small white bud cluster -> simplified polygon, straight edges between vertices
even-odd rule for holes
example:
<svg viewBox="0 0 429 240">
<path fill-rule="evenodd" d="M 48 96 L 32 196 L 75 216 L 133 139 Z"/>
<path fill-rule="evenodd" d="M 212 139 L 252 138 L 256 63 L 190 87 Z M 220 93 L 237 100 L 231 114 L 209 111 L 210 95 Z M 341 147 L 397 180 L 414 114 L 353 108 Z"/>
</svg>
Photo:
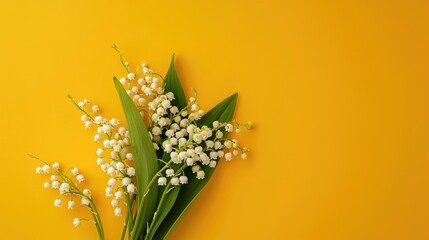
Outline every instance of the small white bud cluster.
<svg viewBox="0 0 429 240">
<path fill-rule="evenodd" d="M 44 182 L 43 187 L 46 189 L 58 189 L 60 196 L 54 200 L 53 206 L 57 207 L 61 207 L 63 202 L 61 198 L 69 198 L 67 205 L 67 209 L 74 209 L 75 205 L 75 198 L 81 198 L 81 204 L 88 207 L 91 203 L 92 199 L 91 192 L 89 189 L 84 189 L 81 191 L 78 186 L 81 183 L 85 180 L 85 177 L 79 172 L 78 168 L 71 168 L 65 173 L 61 172 L 59 163 L 55 162 L 51 163 L 47 163 L 43 162 L 43 165 L 36 167 L 36 173 L 39 174 L 43 173 L 47 175 L 52 174 L 49 181 Z M 73 225 L 77 227 L 80 226 L 81 220 L 82 219 L 76 218 L 73 221 Z"/>
<path fill-rule="evenodd" d="M 138 76 L 137 73 L 130 72 L 127 77 L 123 77 L 119 80 L 123 86 L 127 89 L 126 91 L 127 93 L 135 103 L 139 110 L 142 116 L 144 116 L 144 111 L 147 107 L 148 100 L 152 99 L 158 95 L 164 93 L 163 82 L 155 72 L 152 69 L 148 68 L 147 64 L 143 62 L 142 67 L 143 76 Z"/>
<path fill-rule="evenodd" d="M 238 145 L 238 140 L 226 138 L 226 133 L 233 132 L 234 129 L 233 124 L 237 124 L 238 128 L 243 124 L 233 123 L 221 123 L 217 121 L 213 122 L 212 127 L 204 126 L 198 127 L 196 122 L 202 118 L 203 111 L 199 106 L 195 98 L 191 97 L 186 108 L 179 111 L 178 107 L 172 106 L 171 102 L 174 98 L 174 94 L 170 92 L 158 96 L 148 103 L 150 113 L 151 135 L 155 149 L 162 149 L 164 153 L 168 153 L 173 164 L 185 164 L 185 166 L 191 168 L 197 179 L 204 179 L 205 175 L 204 166 L 215 168 L 219 159 L 223 158 L 228 161 L 241 152 L 241 157 L 246 160 L 248 148 L 243 148 Z M 158 181 L 158 185 L 163 186 L 169 184 L 176 186 L 180 184 L 186 184 L 188 181 L 188 177 L 184 175 L 184 171 L 174 172 L 173 168 L 168 168 L 165 172 L 165 177 L 161 172 Z"/>
<path fill-rule="evenodd" d="M 97 158 L 96 163 L 100 166 L 101 170 L 107 174 L 110 178 L 108 181 L 105 191 L 106 196 L 114 198 L 111 201 L 111 205 L 115 207 L 114 212 L 116 216 L 121 216 L 121 215 L 118 209 L 123 193 L 128 194 L 134 194 L 137 190 L 132 180 L 135 175 L 135 168 L 132 166 L 133 156 L 130 150 L 130 146 L 129 133 L 127 129 L 120 125 L 120 121 L 115 118 L 109 120 L 99 114 L 100 108 L 94 104 L 92 107 L 92 114 L 85 110 L 85 107 L 79 108 L 84 114 L 81 119 L 82 121 L 91 122 L 91 126 L 94 124 L 98 125 L 96 134 L 94 136 L 94 141 L 102 143 L 102 146 L 96 150 L 96 154 Z M 129 82 L 135 80 L 135 74 L 130 73 L 126 79 L 122 78 L 121 82 Z"/>
</svg>

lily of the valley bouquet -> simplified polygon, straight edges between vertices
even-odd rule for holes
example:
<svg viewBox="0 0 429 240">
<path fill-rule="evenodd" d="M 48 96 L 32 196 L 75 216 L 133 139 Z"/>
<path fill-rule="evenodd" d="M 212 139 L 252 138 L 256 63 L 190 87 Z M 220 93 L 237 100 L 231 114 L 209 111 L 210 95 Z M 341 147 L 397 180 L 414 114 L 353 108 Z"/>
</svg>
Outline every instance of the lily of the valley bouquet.
<svg viewBox="0 0 429 240">
<path fill-rule="evenodd" d="M 127 127 L 121 125 L 117 118 L 107 119 L 99 114 L 99 106 L 92 104 L 87 100 L 76 102 L 70 97 L 72 101 L 83 114 L 81 118 L 86 128 L 97 128 L 93 140 L 102 144 L 96 151 L 97 163 L 103 172 L 109 176 L 105 192 L 113 208 L 114 215 L 124 217 L 124 227 L 120 239 L 140 240 L 165 239 L 182 218 L 192 203 L 210 179 L 218 163 L 224 158 L 227 162 L 236 156 L 247 159 L 247 148 L 241 147 L 236 139 L 229 139 L 227 134 L 233 131 L 239 132 L 241 128 L 251 128 L 252 123 L 236 123 L 233 119 L 237 98 L 237 93 L 227 98 L 205 113 L 198 104 L 198 93 L 194 91 L 194 97 L 186 97 L 176 72 L 173 57 L 165 78 L 155 72 L 143 62 L 141 70 L 132 71 L 118 51 L 122 63 L 128 75 L 119 79 L 114 76 L 114 83 L 124 111 Z M 59 196 L 54 201 L 54 206 L 59 207 L 64 204 L 72 210 L 77 203 L 87 207 L 93 219 L 74 218 L 73 224 L 78 227 L 84 220 L 95 224 L 100 239 L 105 239 L 101 217 L 96 206 L 96 202 L 89 189 L 82 189 L 81 184 L 87 178 L 76 168 L 62 169 L 58 162 L 47 162 L 38 158 L 41 163 L 36 169 L 36 173 L 50 175 L 50 181 L 44 182 L 44 187 L 59 190 Z"/>
</svg>

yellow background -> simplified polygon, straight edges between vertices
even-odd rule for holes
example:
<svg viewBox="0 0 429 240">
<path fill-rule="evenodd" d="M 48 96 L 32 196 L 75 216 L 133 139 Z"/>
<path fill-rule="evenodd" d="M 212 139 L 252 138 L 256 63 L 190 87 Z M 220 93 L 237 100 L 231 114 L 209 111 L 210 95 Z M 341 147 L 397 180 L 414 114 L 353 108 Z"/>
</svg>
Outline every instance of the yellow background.
<svg viewBox="0 0 429 240">
<path fill-rule="evenodd" d="M 207 109 L 236 90 L 240 95 L 236 120 L 255 122 L 255 129 L 238 137 L 251 149 L 249 160 L 223 163 L 210 183 L 170 239 L 429 239 L 429 24 L 429 1 L 225 1 L 103 1 L 3 0 L 0 9 L 1 83 L 0 94 L 1 156 L 0 239 L 93 239 L 97 237 L 95 229 L 87 223 L 76 229 L 71 224 L 73 218 L 88 216 L 84 209 L 69 211 L 64 207 L 59 209 L 52 206 L 57 193 L 43 189 L 44 177 L 34 174 L 36 162 L 26 157 L 26 153 L 33 153 L 47 160 L 61 162 L 64 167 L 78 166 L 87 177 L 101 210 L 108 239 L 118 239 L 122 220 L 114 217 L 103 193 L 107 178 L 95 165 L 97 144 L 92 142 L 93 130 L 83 129 L 79 114 L 65 96 L 71 93 L 76 99 L 88 98 L 102 107 L 105 116 L 124 118 L 110 77 L 124 74 L 111 44 L 118 44 L 127 60 L 134 66 L 146 61 L 158 72 L 165 74 L 172 52 L 176 53 L 178 70 L 188 94 L 193 86 L 200 92 L 202 106 Z"/>
</svg>

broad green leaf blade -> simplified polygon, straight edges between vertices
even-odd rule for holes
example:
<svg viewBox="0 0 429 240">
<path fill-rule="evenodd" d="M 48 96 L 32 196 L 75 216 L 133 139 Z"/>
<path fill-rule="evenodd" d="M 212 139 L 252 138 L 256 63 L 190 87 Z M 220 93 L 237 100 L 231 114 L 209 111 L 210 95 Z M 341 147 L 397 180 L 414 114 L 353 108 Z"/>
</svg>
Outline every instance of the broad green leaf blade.
<svg viewBox="0 0 429 240">
<path fill-rule="evenodd" d="M 170 64 L 169 68 L 165 77 L 165 92 L 171 92 L 173 93 L 175 98 L 172 102 L 172 105 L 177 107 L 181 109 L 185 108 L 187 104 L 187 100 L 182 86 L 176 71 L 174 63 L 175 56 L 173 53 Z"/>
<path fill-rule="evenodd" d="M 210 179 L 216 168 L 211 168 L 208 166 L 203 166 L 203 170 L 205 171 L 205 180 L 197 180 L 188 167 L 185 172 L 189 179 L 189 183 L 187 185 L 183 185 L 175 203 L 163 222 L 161 224 L 155 235 L 155 239 L 159 240 L 164 239 L 170 234 L 176 225 L 180 222 L 191 205 Z M 238 96 L 239 94 L 235 93 L 217 105 L 203 116 L 202 119 L 198 122 L 198 126 L 206 125 L 211 127 L 212 122 L 216 121 L 223 122 L 227 122 L 231 121 L 233 117 Z"/>
<path fill-rule="evenodd" d="M 198 126 L 200 126 L 200 127 L 205 125 L 209 127 L 212 127 L 212 123 L 215 121 L 224 122 L 231 122 L 235 111 L 236 104 L 238 96 L 238 93 L 235 93 L 221 102 L 204 115 L 202 117 L 198 122 Z"/>
<path fill-rule="evenodd" d="M 114 76 L 114 81 L 123 109 L 126 119 L 130 136 L 130 141 L 132 153 L 133 153 L 134 165 L 136 172 L 138 195 L 138 201 L 140 201 L 145 193 L 144 191 L 152 178 L 158 172 L 158 164 L 156 154 L 151 139 L 144 122 L 138 110 L 131 99 L 128 95 L 120 82 Z M 143 206 L 144 211 L 141 219 L 135 219 L 140 223 L 139 226 L 138 231 L 143 231 L 146 226 L 146 223 L 150 221 L 154 211 L 155 211 L 157 200 L 157 188 L 156 184 L 152 184 L 145 198 Z"/>
</svg>

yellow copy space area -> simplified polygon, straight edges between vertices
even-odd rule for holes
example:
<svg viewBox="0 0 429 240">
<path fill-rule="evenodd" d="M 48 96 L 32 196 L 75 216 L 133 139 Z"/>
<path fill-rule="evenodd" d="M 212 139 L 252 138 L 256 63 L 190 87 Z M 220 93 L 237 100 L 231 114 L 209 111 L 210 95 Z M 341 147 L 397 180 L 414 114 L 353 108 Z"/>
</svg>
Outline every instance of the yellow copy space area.
<svg viewBox="0 0 429 240">
<path fill-rule="evenodd" d="M 2 2 L 0 10 L 1 78 L 0 98 L 1 154 L 0 239 L 97 239 L 97 232 L 91 224 L 85 223 L 77 229 L 71 224 L 74 217 L 90 217 L 86 210 L 80 207 L 73 211 L 52 207 L 57 192 L 43 189 L 44 176 L 35 175 L 36 161 L 26 157 L 26 153 L 32 153 L 50 161 L 60 161 L 64 167 L 77 166 L 88 180 L 85 186 L 90 187 L 99 206 L 106 230 L 107 239 L 118 239 L 124 218 L 116 218 L 104 191 L 108 177 L 97 168 L 95 151 L 98 145 L 92 141 L 94 130 L 85 129 L 79 119 L 80 115 L 66 97 L 69 93 L 77 99 L 87 98 L 100 105 L 105 116 L 124 119 L 112 81 L 112 75 L 121 76 L 125 74 L 111 45 L 116 42 L 133 68 L 146 61 L 156 72 L 165 73 L 172 53 L 176 53 L 176 61 L 179 74 L 188 94 L 192 93 L 192 87 L 198 89 L 202 107 L 207 110 L 219 101 L 237 91 L 240 97 L 236 117 L 237 121 L 255 121 L 255 129 L 236 136 L 251 149 L 248 159 L 221 163 L 214 177 L 170 239 L 186 240 L 215 239 L 429 239 L 429 233 L 429 28 L 428 1 L 183 1 L 82 1 L 20 0 Z"/>
</svg>

